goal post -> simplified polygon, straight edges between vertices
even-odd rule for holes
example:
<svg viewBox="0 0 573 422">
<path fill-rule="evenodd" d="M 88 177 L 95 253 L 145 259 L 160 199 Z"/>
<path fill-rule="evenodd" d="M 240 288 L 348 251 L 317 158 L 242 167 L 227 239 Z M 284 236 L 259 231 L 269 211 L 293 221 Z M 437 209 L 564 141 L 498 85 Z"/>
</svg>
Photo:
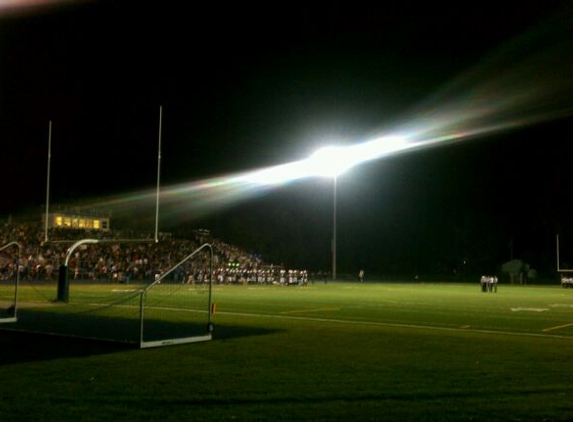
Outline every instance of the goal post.
<svg viewBox="0 0 573 422">
<path fill-rule="evenodd" d="M 566 259 L 572 255 L 573 251 L 573 246 L 567 244 L 563 245 L 563 244 L 558 233 L 556 236 L 556 267 L 557 273 L 560 279 L 561 286 L 566 288 L 569 287 L 573 287 L 573 269 L 569 268 L 569 262 L 565 261 L 564 263 L 562 260 L 562 253 L 564 253 Z"/>
<path fill-rule="evenodd" d="M 149 242 L 159 243 L 159 217 L 162 109 L 160 105 L 159 112 L 159 122 L 157 180 L 154 239 L 89 239 L 52 241 L 48 239 L 50 195 L 51 147 L 52 120 L 49 121 L 45 229 L 43 245 L 68 243 L 72 245 L 66 250 L 64 264 L 59 267 L 57 284 L 51 281 L 52 268 L 44 284 L 26 279 L 20 293 L 22 297 L 19 315 L 16 317 L 18 294 L 20 258 L 16 261 L 15 280 L 0 280 L 0 322 L 16 322 L 13 329 L 48 334 L 115 341 L 138 345 L 143 348 L 211 340 L 212 334 L 211 309 L 213 269 L 213 247 L 209 244 L 204 244 L 176 265 L 165 271 L 171 264 L 168 257 L 167 262 L 158 260 L 157 267 L 151 267 L 147 261 L 135 271 L 130 263 L 121 262 L 114 271 L 100 271 L 102 267 L 115 266 L 112 252 L 101 267 L 90 262 L 90 273 L 83 277 L 80 263 L 84 258 L 82 251 L 90 244 Z M 198 269 L 204 275 L 199 283 L 194 283 L 195 277 L 181 278 L 181 272 Z M 0 248 L 1 250 L 17 244 L 20 256 L 20 244 L 13 242 Z M 70 261 L 74 264 L 73 280 L 69 269 Z M 201 262 L 191 265 L 191 261 L 200 258 Z M 63 253 L 55 260 L 60 264 Z M 193 280 L 190 286 L 186 280 Z"/>
<path fill-rule="evenodd" d="M 18 293 L 20 270 L 21 247 L 19 243 L 14 241 L 0 247 L 0 252 L 12 247 L 17 247 L 17 255 L 15 260 L 11 256 L 6 260 L 8 261 L 7 266 L 9 270 L 5 280 L 0 281 L 0 323 L 8 323 L 17 321 Z"/>
<path fill-rule="evenodd" d="M 566 260 L 568 255 L 569 257 L 573 251 L 573 246 L 566 243 L 566 241 L 564 245 L 558 233 L 556 236 L 556 267 L 558 273 L 573 273 L 573 269 L 569 267 L 568 261 L 562 262 L 562 253 L 565 253 Z"/>
</svg>

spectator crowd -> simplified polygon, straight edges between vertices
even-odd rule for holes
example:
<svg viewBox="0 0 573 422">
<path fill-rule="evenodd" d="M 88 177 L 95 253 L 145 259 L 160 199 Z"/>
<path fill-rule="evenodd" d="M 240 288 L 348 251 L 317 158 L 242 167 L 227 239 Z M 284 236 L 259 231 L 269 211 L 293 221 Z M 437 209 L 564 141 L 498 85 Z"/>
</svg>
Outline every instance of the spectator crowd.
<svg viewBox="0 0 573 422">
<path fill-rule="evenodd" d="M 186 259 L 206 241 L 213 247 L 213 282 L 223 284 L 276 284 L 285 285 L 306 284 L 308 280 L 307 270 L 288 270 L 280 266 L 265 264 L 261 257 L 214 238 L 205 239 L 203 233 L 187 238 L 177 238 L 170 234 L 161 234 L 158 243 L 151 234 L 133 231 L 111 230 L 106 232 L 93 230 L 62 228 L 51 228 L 48 232 L 49 241 L 45 242 L 45 232 L 39 223 L 14 223 L 10 222 L 0 225 L 0 247 L 16 241 L 20 246 L 20 259 L 18 264 L 16 247 L 6 248 L 0 252 L 0 280 L 13 279 L 17 267 L 21 281 L 57 281 L 60 268 L 65 262 L 71 245 L 81 239 L 97 239 L 106 241 L 93 244 L 83 244 L 76 248 L 68 258 L 69 279 L 74 280 L 86 280 L 118 282 L 154 281 L 167 271 L 166 280 L 184 283 L 203 283 L 209 280 L 210 267 L 209 250 L 205 249 L 190 259 Z"/>
</svg>

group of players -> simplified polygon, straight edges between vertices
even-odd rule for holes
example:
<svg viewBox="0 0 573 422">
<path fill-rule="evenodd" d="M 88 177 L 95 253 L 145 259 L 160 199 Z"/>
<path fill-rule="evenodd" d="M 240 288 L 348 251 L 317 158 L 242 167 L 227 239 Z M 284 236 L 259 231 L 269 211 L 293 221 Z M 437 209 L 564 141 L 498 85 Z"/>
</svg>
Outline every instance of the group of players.
<svg viewBox="0 0 573 422">
<path fill-rule="evenodd" d="M 480 280 L 481 291 L 484 292 L 497 292 L 497 288 L 498 280 L 497 276 L 489 276 L 483 275 Z"/>
<path fill-rule="evenodd" d="M 564 288 L 573 288 L 573 277 L 561 275 L 561 286 Z"/>
<path fill-rule="evenodd" d="M 262 284 L 285 285 L 307 285 L 309 280 L 307 270 L 286 270 L 281 268 L 263 269 L 252 269 L 228 268 L 220 268 L 214 271 L 214 279 L 217 284 Z M 208 272 L 201 271 L 188 275 L 187 284 L 208 282 Z"/>
</svg>

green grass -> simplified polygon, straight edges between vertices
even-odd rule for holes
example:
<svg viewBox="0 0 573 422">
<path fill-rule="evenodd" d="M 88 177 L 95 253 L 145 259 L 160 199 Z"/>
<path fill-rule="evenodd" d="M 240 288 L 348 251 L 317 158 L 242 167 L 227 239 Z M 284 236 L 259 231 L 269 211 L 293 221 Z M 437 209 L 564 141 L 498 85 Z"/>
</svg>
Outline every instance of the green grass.
<svg viewBox="0 0 573 422">
<path fill-rule="evenodd" d="M 216 305 L 214 340 L 210 342 L 146 350 L 138 350 L 104 343 L 0 332 L 0 373 L 4 381 L 0 385 L 0 420 L 245 420 L 314 420 L 487 421 L 567 421 L 573 416 L 573 383 L 570 358 L 573 347 L 573 290 L 558 287 L 500 286 L 498 294 L 481 293 L 478 285 L 371 283 L 332 283 L 297 287 L 257 286 L 214 286 L 213 297 Z M 105 294 L 106 286 L 94 288 L 91 294 Z"/>
</svg>

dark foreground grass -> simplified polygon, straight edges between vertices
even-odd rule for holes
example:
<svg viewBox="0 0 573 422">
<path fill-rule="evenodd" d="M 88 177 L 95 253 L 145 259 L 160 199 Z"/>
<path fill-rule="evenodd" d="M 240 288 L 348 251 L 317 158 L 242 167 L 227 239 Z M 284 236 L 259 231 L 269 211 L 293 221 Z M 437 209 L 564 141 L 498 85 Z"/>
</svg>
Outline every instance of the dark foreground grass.
<svg viewBox="0 0 573 422">
<path fill-rule="evenodd" d="M 214 295 L 217 305 L 215 341 L 203 343 L 138 351 L 118 345 L 0 331 L 0 420 L 7 420 L 274 420 L 346 421 L 350 420 L 473 421 L 567 421 L 573 417 L 573 382 L 570 359 L 573 342 L 573 291 L 554 287 L 501 287 L 498 294 L 481 293 L 476 285 L 332 284 L 302 288 L 228 286 L 216 287 Z"/>
</svg>

